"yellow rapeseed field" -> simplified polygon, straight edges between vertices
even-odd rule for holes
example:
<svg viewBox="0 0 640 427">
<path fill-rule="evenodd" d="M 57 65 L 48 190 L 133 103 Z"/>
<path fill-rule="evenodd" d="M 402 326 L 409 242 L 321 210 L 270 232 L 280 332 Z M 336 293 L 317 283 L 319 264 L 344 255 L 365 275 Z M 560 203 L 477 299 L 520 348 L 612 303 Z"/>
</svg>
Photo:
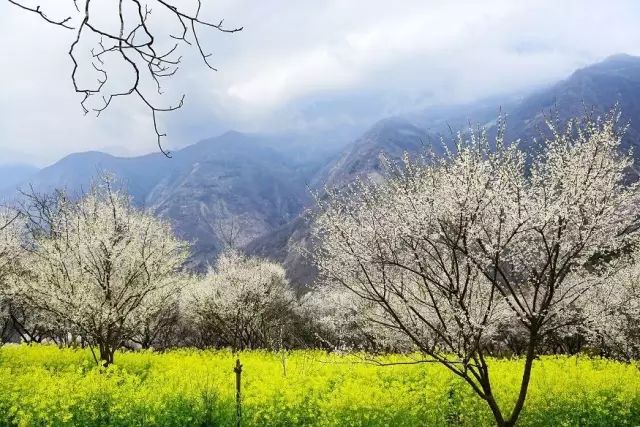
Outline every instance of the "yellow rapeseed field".
<svg viewBox="0 0 640 427">
<path fill-rule="evenodd" d="M 88 349 L 64 349 L 43 345 L 25 346 L 8 345 L 0 349 L 0 426 L 224 426 L 236 424 L 235 378 L 233 367 L 237 356 L 244 366 L 242 380 L 242 426 L 472 426 L 491 425 L 492 418 L 485 404 L 472 394 L 469 387 L 439 365 L 430 363 L 383 366 L 372 364 L 367 356 L 330 354 L 320 351 L 296 351 L 285 353 L 254 351 L 233 354 L 229 351 L 176 350 L 163 353 L 143 352 L 121 352 L 116 355 L 115 364 L 107 369 L 97 368 Z M 640 425 L 640 372 L 636 366 L 585 357 L 543 357 L 535 363 L 530 393 L 519 426 L 599 426 Z M 521 364 L 519 360 L 493 360 L 493 384 L 502 405 L 507 405 L 516 396 Z M 404 356 L 387 356 L 384 362 L 413 360 Z"/>
</svg>

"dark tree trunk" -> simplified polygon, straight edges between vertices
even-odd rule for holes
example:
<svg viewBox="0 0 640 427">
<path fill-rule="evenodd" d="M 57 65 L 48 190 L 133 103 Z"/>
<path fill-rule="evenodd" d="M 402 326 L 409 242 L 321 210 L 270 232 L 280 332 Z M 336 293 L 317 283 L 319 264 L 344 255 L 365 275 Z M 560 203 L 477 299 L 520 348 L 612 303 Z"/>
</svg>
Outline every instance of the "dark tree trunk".
<svg viewBox="0 0 640 427">
<path fill-rule="evenodd" d="M 100 360 L 103 366 L 107 367 L 113 363 L 114 359 L 115 347 L 106 343 L 99 343 L 99 350 Z"/>
<path fill-rule="evenodd" d="M 486 400 L 491 410 L 497 425 L 500 427 L 507 426 L 501 411 L 493 395 L 490 393 L 486 396 Z"/>
<path fill-rule="evenodd" d="M 519 395 L 511 415 L 508 420 L 505 420 L 502 426 L 507 427 L 514 427 L 521 413 L 525 403 L 531 376 L 531 372 L 536 352 L 536 347 L 538 339 L 538 335 L 537 331 L 533 331 L 529 342 L 528 344 L 520 390 Z"/>
</svg>

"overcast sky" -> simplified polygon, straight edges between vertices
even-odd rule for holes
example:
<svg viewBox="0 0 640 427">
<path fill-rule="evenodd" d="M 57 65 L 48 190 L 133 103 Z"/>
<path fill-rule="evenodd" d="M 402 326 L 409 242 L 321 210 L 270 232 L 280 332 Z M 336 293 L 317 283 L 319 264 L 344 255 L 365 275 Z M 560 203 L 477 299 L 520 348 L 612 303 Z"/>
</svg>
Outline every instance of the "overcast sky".
<svg viewBox="0 0 640 427">
<path fill-rule="evenodd" d="M 188 100 L 182 111 L 161 117 L 160 122 L 169 135 L 166 145 L 177 148 L 231 128 L 243 131 L 312 131 L 374 120 L 379 117 L 419 109 L 432 104 L 467 102 L 488 96 L 526 91 L 568 76 L 574 70 L 615 53 L 640 54 L 640 1 L 496 0 L 480 1 L 340 0 L 292 1 L 207 0 L 203 15 L 214 21 L 224 17 L 227 26 L 245 26 L 245 31 L 232 35 L 210 32 L 202 41 L 214 54 L 212 61 L 219 71 L 212 72 L 188 56 L 183 69 L 172 79 L 169 93 L 185 92 Z M 92 150 L 131 155 L 155 151 L 151 117 L 139 102 L 124 99 L 114 103 L 100 118 L 83 114 L 69 77 L 72 66 L 66 53 L 74 33 L 46 24 L 37 16 L 0 1 L 0 80 L 0 164 L 22 162 L 44 166 L 71 152 Z M 52 16 L 57 16 L 66 0 L 40 0 L 38 4 Z M 189 4 L 189 0 L 176 0 L 176 4 Z"/>
</svg>

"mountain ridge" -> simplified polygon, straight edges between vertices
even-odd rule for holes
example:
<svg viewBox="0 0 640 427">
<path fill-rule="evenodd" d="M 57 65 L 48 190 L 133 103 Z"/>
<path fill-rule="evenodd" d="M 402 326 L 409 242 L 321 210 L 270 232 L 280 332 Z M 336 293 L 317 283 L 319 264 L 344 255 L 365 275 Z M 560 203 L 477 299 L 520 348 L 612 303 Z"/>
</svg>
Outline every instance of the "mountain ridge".
<svg viewBox="0 0 640 427">
<path fill-rule="evenodd" d="M 487 100 L 463 105 L 435 106 L 419 112 L 386 118 L 378 121 L 347 144 L 339 136 L 254 134 L 232 131 L 199 141 L 174 152 L 170 160 L 158 152 L 134 157 L 119 157 L 97 151 L 74 153 L 22 180 L 23 185 L 29 183 L 44 191 L 59 187 L 75 190 L 87 189 L 94 174 L 104 170 L 116 174 L 125 184 L 135 203 L 171 221 L 180 236 L 195 243 L 189 266 L 197 270 L 204 270 L 223 246 L 223 228 L 233 226 L 239 229 L 238 245 L 251 254 L 270 258 L 283 263 L 290 277 L 301 289 L 313 281 L 315 270 L 298 249 L 312 250 L 306 211 L 313 206 L 309 190 L 344 186 L 358 177 L 379 178 L 383 174 L 379 158 L 382 152 L 392 159 L 399 159 L 404 153 L 419 154 L 428 145 L 436 149 L 440 140 L 451 138 L 450 128 L 456 130 L 470 123 L 479 123 L 491 129 L 500 111 L 507 113 L 507 137 L 513 140 L 520 138 L 527 143 L 537 136 L 550 110 L 557 109 L 560 120 L 585 114 L 585 104 L 599 115 L 617 104 L 630 124 L 624 144 L 635 145 L 640 139 L 640 57 L 620 54 L 575 71 L 565 79 L 528 95 Z M 326 136 L 326 147 L 309 141 L 322 141 Z"/>
</svg>

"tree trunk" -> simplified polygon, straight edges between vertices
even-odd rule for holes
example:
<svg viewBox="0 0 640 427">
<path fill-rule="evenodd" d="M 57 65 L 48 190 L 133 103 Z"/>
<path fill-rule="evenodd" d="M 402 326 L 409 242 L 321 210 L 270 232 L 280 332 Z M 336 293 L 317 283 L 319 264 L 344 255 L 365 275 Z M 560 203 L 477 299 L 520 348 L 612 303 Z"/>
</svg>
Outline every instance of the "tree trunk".
<svg viewBox="0 0 640 427">
<path fill-rule="evenodd" d="M 501 411 L 491 392 L 489 392 L 485 397 L 486 400 L 491 410 L 497 425 L 499 427 L 507 426 Z"/>
<path fill-rule="evenodd" d="M 538 335 L 537 332 L 533 332 L 528 344 L 525 362 L 519 395 L 513 410 L 509 419 L 504 422 L 503 427 L 513 427 L 521 414 L 526 398 L 528 390 L 535 353 Z"/>
<path fill-rule="evenodd" d="M 107 367 L 113 363 L 114 359 L 115 348 L 106 343 L 101 343 L 99 346 L 100 360 L 103 366 Z"/>
</svg>

